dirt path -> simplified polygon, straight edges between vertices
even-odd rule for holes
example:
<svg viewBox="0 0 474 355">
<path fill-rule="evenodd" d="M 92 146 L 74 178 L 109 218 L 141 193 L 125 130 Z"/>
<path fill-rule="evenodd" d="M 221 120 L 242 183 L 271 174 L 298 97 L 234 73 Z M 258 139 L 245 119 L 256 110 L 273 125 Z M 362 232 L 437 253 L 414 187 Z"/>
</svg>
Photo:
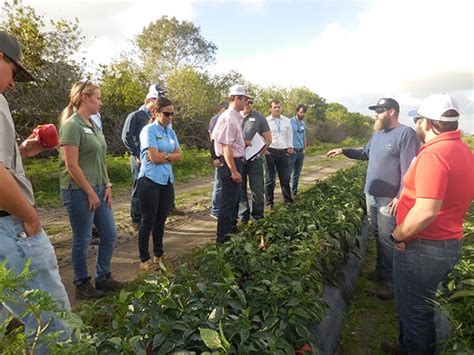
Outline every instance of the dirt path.
<svg viewBox="0 0 474 355">
<path fill-rule="evenodd" d="M 193 249 L 204 244 L 213 243 L 215 239 L 216 221 L 209 214 L 213 176 L 209 176 L 186 184 L 176 184 L 176 205 L 187 213 L 183 216 L 170 216 L 167 220 L 164 239 L 165 263 L 175 263 L 177 258 L 188 253 Z M 128 189 L 114 191 L 114 212 L 117 228 L 117 240 L 112 261 L 112 273 L 117 280 L 124 281 L 133 280 L 140 272 L 139 267 L 137 237 L 130 225 L 130 193 Z M 56 250 L 61 276 L 73 305 L 77 303 L 74 296 L 74 287 L 72 283 L 72 267 L 70 258 L 71 242 L 71 230 L 68 218 L 63 208 L 39 210 L 43 224 Z M 300 181 L 300 190 L 303 190 L 341 168 L 347 167 L 353 164 L 351 160 L 338 158 L 330 160 L 320 156 L 306 157 Z M 90 275 L 93 275 L 95 265 L 96 245 L 92 245 L 90 249 L 88 266 Z M 276 202 L 281 201 L 281 193 L 277 183 L 275 194 Z"/>
</svg>

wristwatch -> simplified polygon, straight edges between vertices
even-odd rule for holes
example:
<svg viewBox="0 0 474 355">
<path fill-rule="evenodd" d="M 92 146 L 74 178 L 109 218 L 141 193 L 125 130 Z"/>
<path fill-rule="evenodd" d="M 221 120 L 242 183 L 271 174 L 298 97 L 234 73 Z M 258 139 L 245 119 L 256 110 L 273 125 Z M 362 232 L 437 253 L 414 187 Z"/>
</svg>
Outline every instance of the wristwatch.
<svg viewBox="0 0 474 355">
<path fill-rule="evenodd" d="M 169 153 L 166 152 L 165 155 L 165 160 L 168 161 L 169 161 Z"/>
<path fill-rule="evenodd" d="M 394 235 L 395 234 L 391 233 L 390 237 L 392 241 L 396 244 L 399 244 L 405 242 L 403 241 L 397 240 Z"/>
</svg>

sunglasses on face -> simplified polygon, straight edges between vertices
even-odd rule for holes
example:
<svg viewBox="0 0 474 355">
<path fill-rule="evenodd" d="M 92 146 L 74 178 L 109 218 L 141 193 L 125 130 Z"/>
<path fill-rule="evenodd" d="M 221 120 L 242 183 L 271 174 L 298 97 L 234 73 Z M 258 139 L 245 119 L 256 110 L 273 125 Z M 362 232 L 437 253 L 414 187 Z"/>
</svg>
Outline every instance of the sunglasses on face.
<svg viewBox="0 0 474 355">
<path fill-rule="evenodd" d="M 381 114 L 387 111 L 389 109 L 385 108 L 379 108 L 375 109 L 375 111 L 377 114 Z"/>
<path fill-rule="evenodd" d="M 253 100 L 248 100 L 247 103 L 249 104 L 253 104 Z"/>
<path fill-rule="evenodd" d="M 416 125 L 418 121 L 418 120 L 422 119 L 422 116 L 417 116 L 413 117 L 413 120 Z"/>
<path fill-rule="evenodd" d="M 175 112 L 174 111 L 172 112 L 161 112 L 164 116 L 170 118 L 168 117 L 174 116 Z"/>
</svg>

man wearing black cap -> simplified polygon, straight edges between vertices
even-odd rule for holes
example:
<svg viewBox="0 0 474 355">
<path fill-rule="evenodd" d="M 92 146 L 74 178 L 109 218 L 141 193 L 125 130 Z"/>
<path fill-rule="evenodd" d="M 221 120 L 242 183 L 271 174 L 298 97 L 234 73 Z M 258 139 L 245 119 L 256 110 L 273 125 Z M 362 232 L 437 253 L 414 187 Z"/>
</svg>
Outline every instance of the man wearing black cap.
<svg viewBox="0 0 474 355">
<path fill-rule="evenodd" d="M 34 199 L 32 187 L 24 172 L 22 158 L 31 157 L 45 150 L 40 144 L 36 137 L 31 136 L 18 146 L 15 139 L 16 134 L 14 125 L 7 101 L 3 95 L 3 91 L 14 88 L 15 81 L 25 82 L 34 80 L 33 76 L 22 66 L 22 57 L 20 47 L 16 39 L 4 31 L 0 31 L 0 182 L 0 262 L 6 262 L 6 267 L 20 274 L 30 259 L 30 278 L 26 284 L 26 289 L 39 289 L 49 293 L 61 309 L 70 310 L 70 304 L 59 274 L 56 257 L 52 246 L 41 225 L 38 214 L 34 206 Z M 4 302 L 3 306 L 10 312 L 22 321 L 25 326 L 25 332 L 29 332 L 28 339 L 34 339 L 38 325 L 35 317 L 30 315 L 22 315 L 27 307 L 19 298 L 16 302 Z M 60 336 L 65 337 L 69 336 L 70 331 L 63 321 L 48 313 L 43 313 L 43 323 L 51 321 L 44 332 L 50 334 L 60 331 L 66 331 Z M 37 349 L 39 354 L 44 350 Z"/>
<path fill-rule="evenodd" d="M 384 287 L 377 292 L 378 297 L 384 299 L 393 299 L 393 278 L 392 274 L 393 254 L 393 243 L 390 237 L 391 233 L 396 226 L 395 215 L 402 186 L 402 179 L 419 148 L 419 142 L 416 133 L 413 129 L 399 123 L 398 119 L 400 107 L 397 101 L 391 98 L 380 98 L 376 105 L 370 106 L 369 109 L 375 111 L 375 131 L 371 138 L 364 148 L 357 149 L 345 148 L 333 149 L 327 153 L 328 158 L 343 154 L 352 159 L 369 161 L 364 192 L 366 193 L 367 211 L 371 230 L 375 237 L 376 241 L 377 259 L 375 271 L 368 277 L 375 281 L 381 281 Z"/>
</svg>

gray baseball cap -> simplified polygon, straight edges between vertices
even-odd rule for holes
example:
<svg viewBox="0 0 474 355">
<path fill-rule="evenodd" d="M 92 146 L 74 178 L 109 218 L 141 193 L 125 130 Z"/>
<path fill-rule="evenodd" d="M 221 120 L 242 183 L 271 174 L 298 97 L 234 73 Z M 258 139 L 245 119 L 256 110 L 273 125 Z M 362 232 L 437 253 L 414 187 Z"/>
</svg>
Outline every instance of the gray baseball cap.
<svg viewBox="0 0 474 355">
<path fill-rule="evenodd" d="M 20 82 L 27 82 L 36 80 L 22 65 L 22 55 L 20 46 L 16 38 L 4 31 L 0 31 L 0 52 L 2 53 L 12 61 L 16 64 L 17 70 L 14 77 L 15 81 Z"/>
</svg>

